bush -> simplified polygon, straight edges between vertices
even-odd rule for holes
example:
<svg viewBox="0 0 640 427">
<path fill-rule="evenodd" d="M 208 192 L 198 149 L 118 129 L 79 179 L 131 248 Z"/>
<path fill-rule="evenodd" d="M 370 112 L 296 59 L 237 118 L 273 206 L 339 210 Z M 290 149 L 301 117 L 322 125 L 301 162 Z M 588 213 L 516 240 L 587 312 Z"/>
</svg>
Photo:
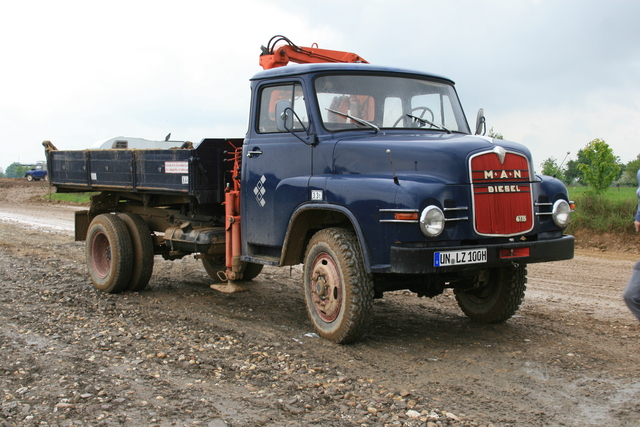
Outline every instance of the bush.
<svg viewBox="0 0 640 427">
<path fill-rule="evenodd" d="M 598 194 L 605 192 L 616 179 L 620 171 L 620 166 L 616 161 L 613 151 L 605 141 L 600 139 L 594 139 L 585 147 L 584 152 L 590 164 L 579 164 L 578 167 L 583 173 L 586 181 L 594 190 Z"/>
</svg>

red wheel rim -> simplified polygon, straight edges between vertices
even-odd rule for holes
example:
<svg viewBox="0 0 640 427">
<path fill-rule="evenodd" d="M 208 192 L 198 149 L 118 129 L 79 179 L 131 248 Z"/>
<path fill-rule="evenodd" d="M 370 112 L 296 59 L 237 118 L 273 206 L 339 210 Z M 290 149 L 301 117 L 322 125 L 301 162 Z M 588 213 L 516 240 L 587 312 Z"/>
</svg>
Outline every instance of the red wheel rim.
<svg viewBox="0 0 640 427">
<path fill-rule="evenodd" d="M 321 253 L 314 260 L 311 270 L 310 291 L 315 312 L 323 321 L 329 323 L 335 321 L 341 313 L 342 303 L 342 286 L 341 277 L 337 266 L 332 257 L 325 253 Z"/>
<path fill-rule="evenodd" d="M 103 279 L 107 277 L 111 268 L 111 248 L 110 243 L 106 235 L 102 232 L 97 232 L 93 237 L 91 244 L 91 263 L 94 273 L 99 277 Z"/>
</svg>

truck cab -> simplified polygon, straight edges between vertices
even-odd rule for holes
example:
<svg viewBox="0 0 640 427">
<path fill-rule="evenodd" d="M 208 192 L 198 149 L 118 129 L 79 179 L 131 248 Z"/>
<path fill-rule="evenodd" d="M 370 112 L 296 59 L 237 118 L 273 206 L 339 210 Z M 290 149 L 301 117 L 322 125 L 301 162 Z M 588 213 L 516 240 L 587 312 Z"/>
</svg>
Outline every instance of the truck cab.
<svg viewBox="0 0 640 427">
<path fill-rule="evenodd" d="M 572 209 L 565 186 L 553 177 L 535 175 L 530 150 L 518 143 L 472 134 L 459 101 L 453 81 L 441 76 L 364 64 L 308 64 L 277 68 L 257 73 L 252 80 L 252 108 L 248 133 L 243 145 L 241 209 L 242 213 L 243 261 L 274 265 L 305 264 L 305 287 L 310 289 L 311 309 L 321 318 L 330 318 L 323 310 L 331 296 L 319 302 L 317 277 L 324 281 L 329 273 L 309 259 L 309 243 L 315 234 L 330 227 L 353 235 L 353 245 L 359 249 L 365 274 L 371 278 L 373 295 L 380 297 L 384 291 L 409 288 L 420 295 L 433 296 L 452 286 L 465 314 L 483 322 L 503 321 L 514 313 L 522 298 L 494 303 L 504 290 L 496 290 L 492 283 L 507 283 L 523 296 L 527 263 L 573 258 L 573 236 L 563 235 Z M 332 267 L 338 277 L 339 266 Z"/>
<path fill-rule="evenodd" d="M 321 64 L 289 66 L 261 72 L 254 77 L 251 125 L 244 143 L 242 177 L 242 203 L 245 258 L 278 265 L 300 253 L 288 240 L 298 229 L 296 223 L 311 215 L 315 222 L 342 222 L 353 227 L 363 245 L 367 269 L 382 273 L 431 273 L 463 268 L 470 260 L 460 260 L 454 264 L 443 257 L 438 266 L 423 262 L 418 265 L 404 261 L 409 253 L 420 253 L 419 258 L 433 260 L 432 248 L 479 244 L 520 244 L 524 241 L 571 241 L 561 233 L 568 219 L 569 204 L 566 189 L 557 179 L 534 175 L 529 149 L 519 144 L 471 134 L 452 81 L 438 76 L 360 64 Z M 285 114 L 290 116 L 291 127 L 277 125 L 276 108 L 284 102 L 288 106 Z"/>
</svg>

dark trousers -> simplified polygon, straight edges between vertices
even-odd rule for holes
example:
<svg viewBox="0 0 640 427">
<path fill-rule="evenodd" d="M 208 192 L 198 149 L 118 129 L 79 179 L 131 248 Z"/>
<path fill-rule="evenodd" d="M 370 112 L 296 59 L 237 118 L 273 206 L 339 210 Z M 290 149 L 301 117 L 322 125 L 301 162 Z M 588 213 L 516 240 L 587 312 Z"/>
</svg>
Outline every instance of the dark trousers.
<svg viewBox="0 0 640 427">
<path fill-rule="evenodd" d="M 629 308 L 634 315 L 640 320 L 640 260 L 635 265 L 631 276 L 623 294 L 623 298 Z"/>
</svg>

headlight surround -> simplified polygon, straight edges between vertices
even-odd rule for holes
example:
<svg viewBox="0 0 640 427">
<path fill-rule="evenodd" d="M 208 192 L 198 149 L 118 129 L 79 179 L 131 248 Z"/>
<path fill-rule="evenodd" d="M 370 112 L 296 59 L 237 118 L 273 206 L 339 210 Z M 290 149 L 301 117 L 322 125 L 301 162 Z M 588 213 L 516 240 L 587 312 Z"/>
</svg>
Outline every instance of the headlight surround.
<svg viewBox="0 0 640 427">
<path fill-rule="evenodd" d="M 445 220 L 443 211 L 438 206 L 430 205 L 423 210 L 420 216 L 420 221 L 419 221 L 421 230 L 426 237 L 436 237 L 441 234 L 445 226 Z"/>
<path fill-rule="evenodd" d="M 554 203 L 552 213 L 553 221 L 555 225 L 559 227 L 565 229 L 568 225 L 570 220 L 571 208 L 568 202 L 563 199 L 559 199 Z"/>
</svg>

